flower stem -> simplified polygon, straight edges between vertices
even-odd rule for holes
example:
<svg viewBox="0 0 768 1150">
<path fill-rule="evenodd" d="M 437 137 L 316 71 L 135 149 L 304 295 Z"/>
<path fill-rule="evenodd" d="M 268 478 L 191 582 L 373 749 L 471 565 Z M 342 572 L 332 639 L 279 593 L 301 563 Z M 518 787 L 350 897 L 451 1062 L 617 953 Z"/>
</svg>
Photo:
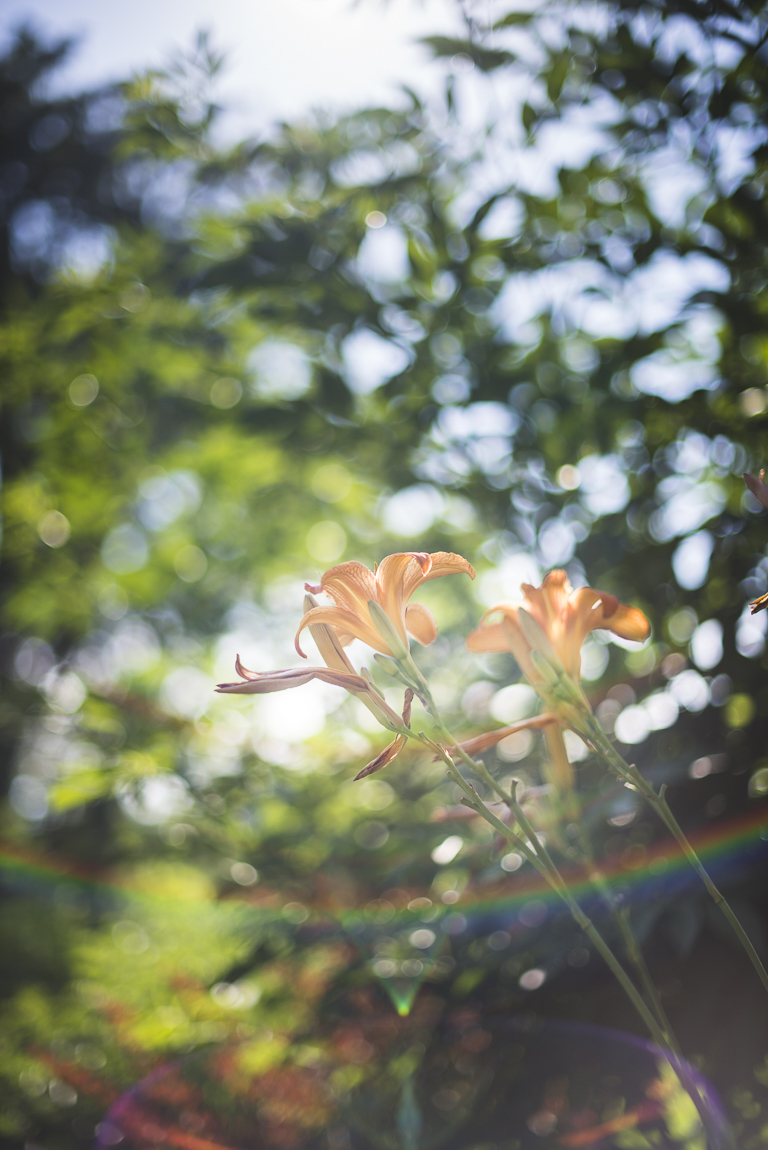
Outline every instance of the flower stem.
<svg viewBox="0 0 768 1150">
<path fill-rule="evenodd" d="M 617 772 L 623 780 L 640 793 L 654 810 L 675 839 L 689 863 L 699 876 L 715 904 L 719 907 L 740 941 L 767 992 L 768 988 L 768 974 L 752 942 L 724 896 L 712 880 L 672 812 L 665 798 L 665 786 L 657 793 L 652 786 L 641 774 L 636 766 L 628 764 L 612 745 L 594 718 L 590 713 L 589 740 L 598 752 Z"/>
<path fill-rule="evenodd" d="M 524 839 L 492 813 L 459 771 L 447 750 L 421 732 L 419 739 L 439 755 L 448 769 L 449 775 L 463 792 L 465 803 L 501 834 L 527 858 L 566 905 L 574 919 L 601 955 L 622 987 L 659 1047 L 665 1050 L 669 1044 L 667 1037 L 629 976 L 595 926 L 570 893 L 566 883 L 522 810 L 514 794 L 508 796 L 492 777 L 483 764 L 475 762 L 458 746 L 450 735 L 451 750 L 458 750 L 463 761 L 482 776 L 513 812 L 524 835 Z M 448 733 L 439 715 L 429 707 L 442 732 Z"/>
<path fill-rule="evenodd" d="M 579 852 L 590 881 L 598 892 L 609 912 L 622 938 L 627 958 L 634 967 L 647 1002 L 653 1012 L 670 1048 L 679 1054 L 679 1045 L 651 976 L 640 946 L 632 928 L 629 909 L 620 907 L 604 875 L 595 860 L 591 842 L 582 815 L 579 797 L 574 785 L 573 771 L 569 773 L 564 770 L 564 764 L 568 759 L 562 728 L 553 723 L 546 731 L 547 749 L 554 758 L 556 776 L 562 780 L 560 796 L 564 810 L 577 829 Z"/>
</svg>

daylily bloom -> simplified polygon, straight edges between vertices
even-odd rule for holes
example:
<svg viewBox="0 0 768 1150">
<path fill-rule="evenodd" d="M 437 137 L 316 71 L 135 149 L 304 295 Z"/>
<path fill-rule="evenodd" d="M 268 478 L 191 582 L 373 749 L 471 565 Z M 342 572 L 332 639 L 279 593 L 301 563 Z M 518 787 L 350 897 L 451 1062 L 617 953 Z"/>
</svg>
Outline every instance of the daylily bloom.
<svg viewBox="0 0 768 1150">
<path fill-rule="evenodd" d="M 400 730 L 402 723 L 400 717 L 386 702 L 364 670 L 360 675 L 355 671 L 332 628 L 319 622 L 310 624 L 310 632 L 326 665 L 322 667 L 300 667 L 270 672 L 253 672 L 244 667 L 237 655 L 235 669 L 241 677 L 241 682 L 217 685 L 218 693 L 256 694 L 270 693 L 300 686 L 314 679 L 344 688 L 362 701 L 382 725 L 392 730 Z M 317 607 L 316 601 L 307 594 L 304 605 L 307 615 Z"/>
<path fill-rule="evenodd" d="M 442 552 L 431 554 L 413 552 L 388 555 L 373 572 L 358 561 L 345 562 L 324 573 L 318 586 L 305 585 L 314 595 L 324 591 L 333 601 L 334 606 L 315 606 L 305 613 L 296 635 L 296 648 L 301 657 L 306 657 L 299 644 L 299 636 L 305 627 L 320 623 L 332 627 L 342 646 L 358 638 L 385 656 L 403 658 L 409 650 L 409 635 L 423 645 L 431 644 L 438 634 L 433 614 L 422 604 L 409 602 L 416 589 L 428 580 L 458 572 L 468 573 L 472 579 L 476 573 L 468 561 L 456 554 Z"/>
<path fill-rule="evenodd" d="M 540 588 L 524 583 L 521 588 L 525 599 L 519 604 L 501 603 L 487 611 L 477 629 L 468 636 L 467 644 L 471 650 L 482 652 L 500 651 L 512 653 L 526 676 L 533 685 L 541 684 L 545 678 L 532 656 L 534 652 L 550 663 L 559 664 L 570 678 L 577 681 L 580 675 L 581 648 L 589 632 L 595 629 L 606 629 L 625 639 L 644 641 L 650 633 L 650 624 L 641 610 L 621 603 L 615 596 L 585 587 L 572 589 L 563 570 L 549 572 Z"/>
</svg>

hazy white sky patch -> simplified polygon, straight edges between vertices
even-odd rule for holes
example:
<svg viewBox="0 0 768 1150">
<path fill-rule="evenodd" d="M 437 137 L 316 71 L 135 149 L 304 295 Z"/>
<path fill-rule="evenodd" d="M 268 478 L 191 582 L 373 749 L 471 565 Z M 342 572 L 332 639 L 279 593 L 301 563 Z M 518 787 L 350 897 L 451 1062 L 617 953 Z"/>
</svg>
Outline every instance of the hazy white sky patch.
<svg viewBox="0 0 768 1150">
<path fill-rule="evenodd" d="M 7 43 L 13 29 L 26 24 L 48 37 L 74 36 L 80 42 L 56 80 L 58 90 L 74 90 L 126 77 L 135 71 L 164 65 L 174 50 L 190 48 L 199 30 L 209 30 L 214 46 L 226 54 L 228 65 L 216 97 L 227 109 L 226 136 L 249 134 L 276 119 L 299 117 L 315 106 L 347 111 L 370 104 L 392 105 L 403 82 L 421 88 L 438 83 L 442 70 L 429 68 L 430 52 L 415 41 L 421 36 L 458 29 L 458 8 L 441 0 L 370 0 L 355 6 L 348 0 L 219 0 L 136 0 L 129 4 L 104 3 L 100 0 L 7 0 L 0 21 L 1 42 Z"/>
</svg>

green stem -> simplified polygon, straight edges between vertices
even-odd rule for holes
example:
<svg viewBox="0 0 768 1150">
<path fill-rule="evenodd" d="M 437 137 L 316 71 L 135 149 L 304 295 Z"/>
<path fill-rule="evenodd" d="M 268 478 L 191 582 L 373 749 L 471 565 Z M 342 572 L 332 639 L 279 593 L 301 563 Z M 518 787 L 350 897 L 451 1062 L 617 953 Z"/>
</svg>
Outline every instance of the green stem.
<svg viewBox="0 0 768 1150">
<path fill-rule="evenodd" d="M 517 847 L 534 866 L 553 890 L 565 903 L 574 919 L 606 962 L 629 998 L 657 1044 L 664 1050 L 668 1045 L 667 1038 L 632 981 L 597 929 L 572 896 L 554 863 L 513 795 L 509 796 L 495 784 L 494 789 L 513 811 L 518 823 L 527 839 L 527 844 L 490 811 L 460 773 L 447 752 L 437 743 L 422 735 L 422 741 L 433 749 L 446 764 L 450 776 L 461 789 L 469 806 L 513 845 Z M 478 770 L 478 764 L 469 758 L 469 764 L 473 770 Z M 439 725 L 444 729 L 442 722 L 438 717 Z"/>
<path fill-rule="evenodd" d="M 628 908 L 617 907 L 615 898 L 605 878 L 594 859 L 585 829 L 579 820 L 579 843 L 581 848 L 582 860 L 587 866 L 590 880 L 602 898 L 622 938 L 627 956 L 637 972 L 646 999 L 666 1037 L 667 1045 L 677 1053 L 680 1053 L 679 1045 L 651 976 L 641 948 L 633 931 Z"/>
<path fill-rule="evenodd" d="M 721 910 L 742 944 L 766 991 L 768 991 L 768 974 L 753 944 L 724 896 L 712 880 L 673 814 L 665 798 L 665 787 L 657 794 L 652 785 L 642 776 L 637 767 L 629 765 L 612 745 L 594 718 L 591 716 L 589 739 L 597 750 L 613 767 L 624 781 L 640 793 L 652 807 L 675 839 L 689 863 L 699 876 L 714 902 Z"/>
<path fill-rule="evenodd" d="M 644 958 L 642 951 L 632 928 L 629 909 L 619 907 L 613 892 L 595 859 L 587 829 L 582 818 L 581 804 L 575 786 L 575 776 L 569 761 L 562 730 L 559 725 L 551 725 L 546 730 L 547 750 L 553 761 L 552 774 L 558 800 L 563 812 L 574 825 L 577 831 L 581 863 L 586 867 L 589 879 L 604 902 L 623 941 L 626 955 L 636 972 L 647 1002 L 666 1036 L 669 1047 L 679 1053 L 679 1046 Z"/>
<path fill-rule="evenodd" d="M 446 750 L 441 745 L 420 732 L 415 737 L 412 731 L 406 732 L 432 749 L 446 765 L 449 775 L 464 793 L 464 802 L 526 857 L 567 906 L 573 918 L 602 957 L 627 995 L 655 1041 L 677 1074 L 682 1068 L 678 1060 L 677 1045 L 672 1037 L 671 1028 L 658 1020 L 600 933 L 569 892 L 566 884 L 516 799 L 515 794 L 507 795 L 490 774 L 482 761 L 477 762 L 471 758 L 449 732 L 432 697 L 428 684 L 409 654 L 402 664 L 405 675 L 412 678 L 416 690 L 449 746 L 468 767 L 479 775 L 499 798 L 511 809 L 527 839 L 528 843 L 492 813 L 465 779 Z M 634 953 L 630 955 L 647 978 L 654 999 L 656 994 L 639 948 L 627 921 L 625 938 Z M 706 1126 L 706 1106 L 695 1090 L 694 1102 Z M 686 854 L 695 858 L 701 873 L 707 875 L 676 822 L 678 834 L 688 846 Z M 646 784 L 656 800 L 666 808 L 670 820 L 675 821 L 664 800 Z M 621 763 L 624 775 L 632 770 L 616 755 Z M 659 1002 L 658 1009 L 665 1024 L 666 1018 Z M 744 931 L 733 917 L 741 937 Z M 727 907 L 724 898 L 717 892 L 721 901 Z M 754 949 L 744 935 L 748 948 Z M 716 889 L 706 875 L 706 882 Z M 593 720 L 601 736 L 602 731 Z"/>
</svg>

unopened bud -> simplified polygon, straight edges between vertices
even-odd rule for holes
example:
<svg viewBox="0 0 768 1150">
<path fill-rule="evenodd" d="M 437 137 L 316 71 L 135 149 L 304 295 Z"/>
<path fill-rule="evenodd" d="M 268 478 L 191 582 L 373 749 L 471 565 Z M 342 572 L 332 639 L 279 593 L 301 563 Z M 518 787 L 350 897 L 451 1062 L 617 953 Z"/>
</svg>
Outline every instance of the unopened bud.
<svg viewBox="0 0 768 1150">
<path fill-rule="evenodd" d="M 380 605 L 374 600 L 368 600 L 368 608 L 374 625 L 389 646 L 395 659 L 403 659 L 408 657 L 409 653 L 407 642 L 404 643 L 389 617 Z"/>
</svg>

